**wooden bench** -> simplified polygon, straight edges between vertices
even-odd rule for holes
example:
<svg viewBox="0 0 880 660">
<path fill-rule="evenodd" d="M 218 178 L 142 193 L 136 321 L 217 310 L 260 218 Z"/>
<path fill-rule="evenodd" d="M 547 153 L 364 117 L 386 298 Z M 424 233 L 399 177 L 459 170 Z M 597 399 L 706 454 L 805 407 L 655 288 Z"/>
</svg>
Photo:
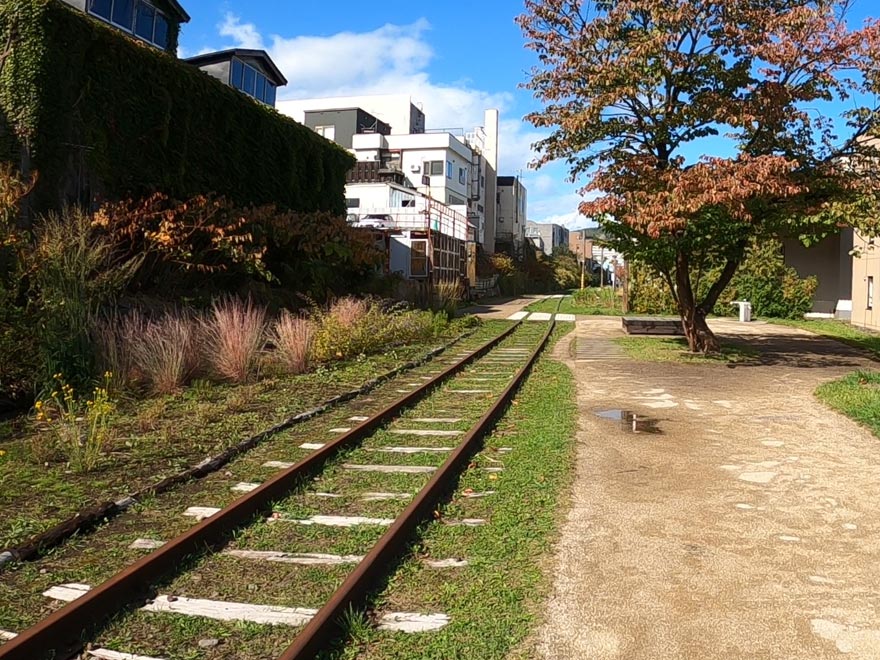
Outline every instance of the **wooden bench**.
<svg viewBox="0 0 880 660">
<path fill-rule="evenodd" d="M 630 335 L 684 335 L 683 325 L 680 318 L 674 317 L 622 317 L 622 325 L 624 332 Z"/>
</svg>

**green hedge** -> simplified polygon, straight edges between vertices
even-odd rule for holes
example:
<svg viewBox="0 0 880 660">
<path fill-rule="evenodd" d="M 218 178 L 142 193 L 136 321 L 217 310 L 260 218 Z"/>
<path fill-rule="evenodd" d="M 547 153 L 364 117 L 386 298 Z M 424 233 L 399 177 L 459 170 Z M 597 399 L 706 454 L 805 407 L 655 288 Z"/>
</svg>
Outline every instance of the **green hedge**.
<svg viewBox="0 0 880 660">
<path fill-rule="evenodd" d="M 0 66 L 0 156 L 17 163 L 29 161 L 29 168 L 39 171 L 40 179 L 33 202 L 36 211 L 53 208 L 79 194 L 79 180 L 88 180 L 92 197 L 121 198 L 159 190 L 179 199 L 217 191 L 242 204 L 270 203 L 303 212 L 323 210 L 344 213 L 344 175 L 354 162 L 349 154 L 305 127 L 256 102 L 188 64 L 144 44 L 56 0 L 6 0 L 0 4 L 0 49 L 11 43 L 12 50 Z"/>
<path fill-rule="evenodd" d="M 751 302 L 754 316 L 798 319 L 811 309 L 818 282 L 816 277 L 800 278 L 794 268 L 785 264 L 780 241 L 767 239 L 750 246 L 745 259 L 729 284 L 717 301 L 713 313 L 720 316 L 736 316 L 736 308 L 730 303 L 734 300 L 746 300 Z M 665 281 L 644 264 L 630 263 L 630 309 L 635 313 L 658 314 L 678 314 L 677 309 Z M 721 267 L 715 267 L 703 278 L 700 289 L 697 293 L 700 300 L 706 295 L 708 288 L 717 278 Z"/>
</svg>

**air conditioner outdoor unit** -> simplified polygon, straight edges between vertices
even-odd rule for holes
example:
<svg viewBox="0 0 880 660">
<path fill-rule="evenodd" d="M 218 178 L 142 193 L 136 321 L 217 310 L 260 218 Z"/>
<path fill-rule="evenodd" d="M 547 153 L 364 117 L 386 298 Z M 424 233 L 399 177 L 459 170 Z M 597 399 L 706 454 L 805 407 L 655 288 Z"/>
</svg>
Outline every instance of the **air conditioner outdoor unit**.
<svg viewBox="0 0 880 660">
<path fill-rule="evenodd" d="M 411 164 L 410 168 L 411 172 L 416 173 L 420 172 L 421 168 L 420 165 L 416 164 Z"/>
</svg>

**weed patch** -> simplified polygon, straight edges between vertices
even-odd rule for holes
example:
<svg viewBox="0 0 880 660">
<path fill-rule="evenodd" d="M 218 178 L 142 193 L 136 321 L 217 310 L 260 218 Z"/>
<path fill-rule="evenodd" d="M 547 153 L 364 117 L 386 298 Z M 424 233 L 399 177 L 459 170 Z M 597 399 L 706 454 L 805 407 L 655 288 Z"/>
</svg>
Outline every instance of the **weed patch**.
<svg viewBox="0 0 880 660">
<path fill-rule="evenodd" d="M 348 628 L 349 644 L 324 658 L 478 658 L 485 660 L 506 658 L 540 619 L 540 606 L 550 587 L 541 557 L 551 550 L 559 520 L 559 501 L 572 476 L 576 408 L 573 376 L 566 366 L 542 357 L 493 435 L 486 439 L 486 447 L 502 446 L 513 448 L 509 454 L 492 453 L 496 462 L 503 462 L 504 472 L 491 475 L 477 468 L 465 471 L 453 499 L 438 510 L 440 521 L 427 525 L 411 559 L 406 560 L 373 605 L 378 612 L 410 609 L 441 611 L 451 616 L 450 625 L 428 635 L 399 635 L 358 624 L 355 619 Z M 449 571 L 426 568 L 420 560 L 425 557 L 437 558 L 458 557 L 468 559 L 468 566 Z M 489 524 L 477 528 L 453 527 L 441 523 L 447 517 L 486 517 Z M 465 498 L 467 491 L 496 491 L 489 498 Z"/>
<path fill-rule="evenodd" d="M 872 372 L 858 371 L 842 378 L 822 385 L 816 390 L 816 396 L 832 408 L 870 429 L 876 436 L 880 437 L 880 372 Z"/>
<path fill-rule="evenodd" d="M 619 345 L 630 358 L 643 361 L 660 362 L 676 362 L 688 364 L 705 364 L 734 363 L 743 362 L 755 359 L 759 354 L 753 349 L 739 345 L 728 344 L 721 347 L 720 353 L 714 354 L 693 353 L 689 351 L 686 340 L 681 338 L 633 337 L 623 337 L 612 340 Z"/>
<path fill-rule="evenodd" d="M 531 312 L 555 312 L 572 314 L 620 316 L 625 313 L 621 295 L 611 287 L 598 288 L 591 287 L 577 290 L 572 295 L 567 295 L 560 301 L 556 298 L 546 298 L 530 304 L 524 309 Z"/>
</svg>

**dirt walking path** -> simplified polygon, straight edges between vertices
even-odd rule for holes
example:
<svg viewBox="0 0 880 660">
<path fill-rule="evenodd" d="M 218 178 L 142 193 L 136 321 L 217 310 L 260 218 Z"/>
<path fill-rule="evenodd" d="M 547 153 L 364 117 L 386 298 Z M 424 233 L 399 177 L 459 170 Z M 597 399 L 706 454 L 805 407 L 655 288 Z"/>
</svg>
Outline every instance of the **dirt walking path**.
<svg viewBox="0 0 880 660">
<path fill-rule="evenodd" d="M 876 367 L 852 348 L 793 329 L 763 324 L 716 323 L 718 333 L 744 336 L 765 355 L 758 366 L 687 365 L 633 362 L 615 350 L 609 339 L 620 334 L 618 319 L 579 320 L 574 342 L 562 342 L 556 350 L 576 371 L 580 411 L 577 476 L 555 563 L 555 582 L 544 625 L 534 640 L 535 657 L 578 660 L 773 659 L 880 658 L 880 442 L 871 433 L 819 403 L 812 394 L 818 384 L 858 369 Z M 632 433 L 632 418 L 597 417 L 596 411 L 634 411 L 638 433 Z"/>
</svg>

